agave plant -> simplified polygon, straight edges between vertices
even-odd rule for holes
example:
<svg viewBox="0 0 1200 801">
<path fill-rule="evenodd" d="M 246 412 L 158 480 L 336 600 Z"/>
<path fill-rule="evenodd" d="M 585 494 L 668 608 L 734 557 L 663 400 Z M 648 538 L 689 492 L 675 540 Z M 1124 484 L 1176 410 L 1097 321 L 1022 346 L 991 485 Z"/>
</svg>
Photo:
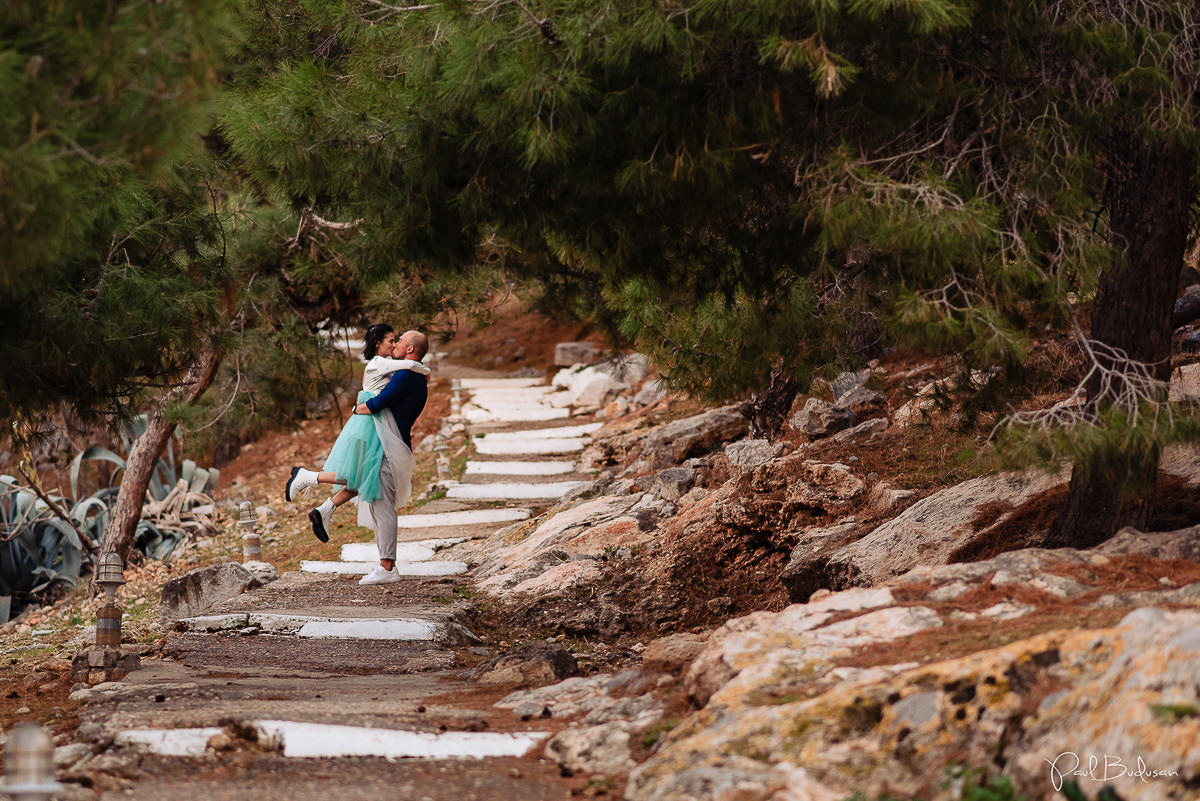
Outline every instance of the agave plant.
<svg viewBox="0 0 1200 801">
<path fill-rule="evenodd" d="M 203 519 L 186 519 L 185 511 L 200 505 L 209 505 L 213 501 L 208 495 L 219 482 L 219 470 L 200 468 L 191 459 L 184 459 L 177 466 L 172 442 L 168 441 L 166 454 L 156 463 L 147 492 L 147 504 L 135 534 L 134 545 L 152 558 L 162 559 L 191 533 L 195 533 L 211 527 L 211 522 Z M 71 464 L 70 477 L 72 495 L 78 496 L 79 471 L 84 461 L 98 461 L 110 463 L 116 466 L 108 487 L 103 487 L 90 497 L 104 503 L 103 524 L 107 525 L 107 509 L 113 502 L 119 489 L 119 475 L 125 470 L 125 459 L 108 449 L 93 445 L 77 455 Z M 139 416 L 122 436 L 126 451 L 146 426 L 146 416 Z"/>
<path fill-rule="evenodd" d="M 108 462 L 116 467 L 108 484 L 78 501 L 47 493 L 48 502 L 10 476 L 0 476 L 0 622 L 4 622 L 35 598 L 58 583 L 74 586 L 89 555 L 103 537 L 126 463 L 120 455 L 100 446 L 89 447 L 76 456 L 70 468 L 71 497 L 79 498 L 79 477 L 84 461 Z M 152 558 L 160 560 L 190 535 L 213 527 L 210 517 L 190 512 L 201 505 L 213 504 L 208 494 L 218 483 L 219 470 L 199 468 L 191 459 L 176 464 L 173 446 L 168 442 L 167 454 L 157 462 L 147 493 L 146 505 L 135 535 L 135 546 Z M 127 449 L 145 423 L 143 417 L 123 437 Z"/>
<path fill-rule="evenodd" d="M 18 612 L 34 595 L 44 592 L 57 582 L 73 586 L 79 577 L 84 558 L 84 544 L 74 526 L 60 517 L 48 504 L 29 489 L 19 486 L 13 476 L 1 475 L 0 480 L 0 622 L 7 621 L 11 612 Z M 91 507 L 77 503 L 69 514 L 72 520 L 87 518 Z M 52 498 L 56 503 L 65 502 L 58 508 L 70 508 L 66 499 Z"/>
</svg>

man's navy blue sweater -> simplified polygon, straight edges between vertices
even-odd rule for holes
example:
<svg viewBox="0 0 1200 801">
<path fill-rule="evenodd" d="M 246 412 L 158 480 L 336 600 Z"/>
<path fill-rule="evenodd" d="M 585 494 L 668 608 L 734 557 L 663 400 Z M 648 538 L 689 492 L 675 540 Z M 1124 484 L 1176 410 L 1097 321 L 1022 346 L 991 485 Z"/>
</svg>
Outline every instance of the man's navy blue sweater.
<svg viewBox="0 0 1200 801">
<path fill-rule="evenodd" d="M 372 414 L 384 409 L 390 410 L 394 417 L 403 441 L 412 450 L 411 433 L 412 425 L 421 413 L 427 400 L 427 383 L 426 376 L 409 370 L 398 370 L 379 394 L 365 402 Z"/>
</svg>

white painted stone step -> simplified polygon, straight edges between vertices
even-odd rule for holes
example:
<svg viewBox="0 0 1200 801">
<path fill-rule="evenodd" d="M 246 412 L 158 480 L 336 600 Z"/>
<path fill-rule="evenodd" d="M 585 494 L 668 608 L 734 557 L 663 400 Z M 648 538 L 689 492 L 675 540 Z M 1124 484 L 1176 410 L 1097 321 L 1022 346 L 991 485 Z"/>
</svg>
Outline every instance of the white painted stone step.
<svg viewBox="0 0 1200 801">
<path fill-rule="evenodd" d="M 347 619 L 345 620 L 315 620 L 304 624 L 297 633 L 300 638 L 323 639 L 347 639 L 413 641 L 436 641 L 442 638 L 442 628 L 439 624 L 419 619 L 367 619 L 361 620 Z"/>
<path fill-rule="evenodd" d="M 408 562 L 429 561 L 438 550 L 468 541 L 468 537 L 447 538 L 424 540 L 413 543 L 398 543 L 397 548 L 397 559 Z M 347 543 L 341 546 L 340 558 L 342 562 L 363 562 L 376 563 L 379 559 L 377 547 L 374 542 Z"/>
<path fill-rule="evenodd" d="M 432 561 L 404 562 L 396 561 L 395 568 L 398 574 L 407 577 L 425 577 L 459 575 L 468 571 L 468 564 L 458 561 Z M 377 564 L 377 560 L 367 561 L 329 561 L 305 560 L 301 563 L 301 572 L 343 575 L 365 575 Z"/>
<path fill-rule="evenodd" d="M 532 438 L 524 440 L 490 440 L 485 437 L 475 439 L 475 450 L 479 455 L 500 456 L 535 455 L 551 455 L 575 453 L 582 451 L 588 442 L 583 437 L 565 438 Z"/>
<path fill-rule="evenodd" d="M 261 734 L 281 744 L 284 757 L 312 758 L 360 756 L 437 759 L 501 757 L 521 757 L 549 734 L 539 732 L 502 733 L 498 732 L 453 732 L 435 733 L 366 728 L 336 725 L 266 720 L 255 724 Z"/>
<path fill-rule="evenodd" d="M 569 461 L 556 460 L 552 461 L 468 461 L 466 466 L 465 475 L 505 475 L 544 476 L 566 474 L 576 471 L 576 463 Z"/>
<path fill-rule="evenodd" d="M 438 513 L 402 515 L 398 517 L 398 527 L 405 529 L 419 529 L 454 526 L 465 526 L 514 522 L 527 519 L 531 516 L 531 510 L 518 508 L 492 509 L 466 510 Z"/>
<path fill-rule="evenodd" d="M 378 548 L 374 542 L 354 543 L 342 544 L 340 552 L 340 559 L 344 562 L 378 562 Z M 434 549 L 422 546 L 416 543 L 397 543 L 396 559 L 401 562 L 419 562 L 431 560 L 435 554 Z"/>
<path fill-rule="evenodd" d="M 464 378 L 459 380 L 462 389 L 471 390 L 491 388 L 526 388 L 544 385 L 543 379 L 535 377 L 523 378 L 493 379 Z"/>
<path fill-rule="evenodd" d="M 450 759 L 457 758 L 520 757 L 550 734 L 541 732 L 457 732 L 431 733 L 275 720 L 250 721 L 263 741 L 271 742 L 280 748 L 284 757 L 299 758 L 330 758 L 356 756 L 394 758 Z M 121 731 L 114 739 L 114 743 L 165 756 L 199 757 L 204 755 L 208 741 L 223 730 L 215 727 L 184 729 L 142 729 Z"/>
<path fill-rule="evenodd" d="M 479 645 L 479 639 L 467 629 L 454 622 L 408 617 L 382 618 L 341 618 L 262 612 L 252 612 L 201 616 L 179 619 L 178 624 L 186 631 L 202 633 L 256 628 L 265 634 L 317 639 L 339 639 L 384 640 L 414 642 L 431 642 L 453 645 Z"/>
<path fill-rule="evenodd" d="M 544 422 L 559 419 L 564 419 L 570 416 L 570 409 L 531 404 L 496 406 L 485 408 L 470 403 L 463 406 L 462 413 L 467 422 L 475 424 L 490 423 Z"/>
<path fill-rule="evenodd" d="M 448 487 L 446 498 L 465 500 L 509 500 L 554 499 L 561 498 L 572 490 L 584 485 L 587 482 L 575 481 L 563 481 L 559 482 L 533 483 L 508 483 L 464 484 Z"/>
<path fill-rule="evenodd" d="M 184 729 L 154 729 L 130 730 L 119 732 L 113 740 L 116 745 L 133 747 L 139 750 L 165 756 L 181 756 L 190 757 L 203 756 L 209 740 L 214 736 L 223 732 L 221 728 L 211 727 Z"/>
<path fill-rule="evenodd" d="M 597 422 L 570 426 L 566 426 L 518 431 L 487 433 L 476 438 L 476 442 L 483 440 L 495 442 L 502 441 L 523 441 L 531 439 L 548 438 L 572 438 L 583 437 L 601 428 L 604 423 Z"/>
<path fill-rule="evenodd" d="M 545 386 L 521 388 L 497 387 L 476 389 L 471 391 L 471 400 L 482 405 L 488 402 L 539 402 L 553 396 L 556 392 L 553 387 Z"/>
</svg>

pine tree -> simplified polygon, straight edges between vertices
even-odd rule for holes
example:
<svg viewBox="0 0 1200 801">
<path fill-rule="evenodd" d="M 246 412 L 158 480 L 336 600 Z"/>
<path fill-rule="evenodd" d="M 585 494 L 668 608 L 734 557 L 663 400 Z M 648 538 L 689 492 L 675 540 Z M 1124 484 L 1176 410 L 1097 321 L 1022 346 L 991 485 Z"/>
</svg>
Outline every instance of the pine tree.
<svg viewBox="0 0 1200 801">
<path fill-rule="evenodd" d="M 498 244 L 502 264 L 549 283 L 570 284 L 665 367 L 675 385 L 718 398 L 770 389 L 751 410 L 775 409 L 822 364 L 851 362 L 880 337 L 914 336 L 975 366 L 1020 364 L 1037 325 L 1091 316 L 1092 330 L 1080 343 L 1089 356 L 1106 353 L 1109 380 L 1088 385 L 1089 399 L 1063 436 L 1051 436 L 1046 456 L 1072 455 L 1078 469 L 1057 542 L 1094 543 L 1124 524 L 1144 522 L 1160 443 L 1196 428 L 1174 423 L 1128 435 L 1134 410 L 1162 408 L 1161 385 L 1135 379 L 1149 363 L 1154 380 L 1169 354 L 1170 283 L 1179 273 L 1200 155 L 1200 56 L 1194 3 L 1184 0 L 1126 3 L 946 0 L 819 2 L 701 0 L 687 7 L 656 0 L 341 5 L 314 0 L 302 6 L 259 0 L 255 52 L 239 76 L 240 100 L 225 113 L 225 130 L 239 159 L 278 191 L 335 217 L 361 219 L 369 235 L 356 255 L 365 270 L 461 271 L 474 262 L 480 242 Z M 1095 502 L 1117 488 L 1130 498 L 1114 506 Z"/>
<path fill-rule="evenodd" d="M 5 335 L 0 341 L 0 416 L 14 424 L 5 435 L 32 438 L 52 406 L 75 418 L 116 423 L 145 410 L 149 424 L 132 446 L 101 550 L 129 554 L 153 465 L 181 422 L 190 432 L 251 429 L 256 410 L 282 422 L 329 384 L 318 341 L 310 330 L 338 304 L 337 289 L 356 297 L 355 279 L 345 279 L 329 237 L 300 225 L 289 204 L 275 204 L 223 157 L 224 144 L 213 129 L 232 58 L 245 38 L 240 3 L 229 0 L 128 4 L 57 0 L 48 3 L 16 1 L 0 11 L 0 231 L 0 313 Z M 214 380 L 222 397 L 201 399 Z"/>
<path fill-rule="evenodd" d="M 10 421 L 33 421 L 51 405 L 65 402 L 84 418 L 115 411 L 127 414 L 146 390 L 163 385 L 186 369 L 217 302 L 197 249 L 213 246 L 214 225 L 193 212 L 199 188 L 177 167 L 198 154 L 219 59 L 236 40 L 234 5 L 229 0 L 133 5 L 68 0 L 51 2 L 13 0 L 0 11 L 0 199 L 0 317 L 5 323 L 0 343 L 0 416 Z"/>
</svg>

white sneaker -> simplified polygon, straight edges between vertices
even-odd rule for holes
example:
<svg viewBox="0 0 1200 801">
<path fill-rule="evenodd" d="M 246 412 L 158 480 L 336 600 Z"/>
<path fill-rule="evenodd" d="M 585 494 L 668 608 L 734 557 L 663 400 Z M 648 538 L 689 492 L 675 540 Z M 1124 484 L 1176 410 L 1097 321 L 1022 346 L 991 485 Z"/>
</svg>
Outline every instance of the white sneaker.
<svg viewBox="0 0 1200 801">
<path fill-rule="evenodd" d="M 285 501 L 295 501 L 300 493 L 316 488 L 318 484 L 318 473 L 313 471 L 298 467 L 293 467 L 289 478 L 285 486 Z"/>
<path fill-rule="evenodd" d="M 401 578 L 395 569 L 385 569 L 381 566 L 377 565 L 359 581 L 359 585 L 369 585 L 395 583 L 401 581 Z"/>
</svg>

